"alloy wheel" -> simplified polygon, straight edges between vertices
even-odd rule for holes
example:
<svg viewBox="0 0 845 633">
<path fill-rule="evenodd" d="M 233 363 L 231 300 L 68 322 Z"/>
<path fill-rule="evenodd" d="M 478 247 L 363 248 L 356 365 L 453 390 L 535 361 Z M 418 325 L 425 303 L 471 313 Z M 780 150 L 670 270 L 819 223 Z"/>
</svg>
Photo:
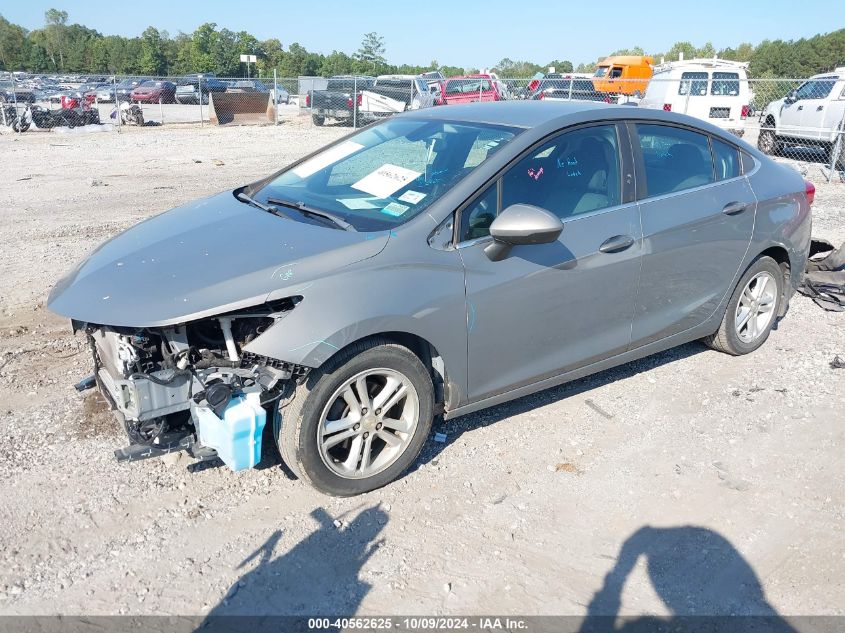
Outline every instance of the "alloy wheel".
<svg viewBox="0 0 845 633">
<path fill-rule="evenodd" d="M 388 468 L 405 452 L 418 426 L 420 402 L 417 392 L 410 380 L 400 372 L 385 367 L 361 372 L 344 382 L 332 395 L 322 413 L 317 431 L 317 439 L 320 455 L 325 465 L 334 473 L 343 478 L 358 479 L 370 477 Z"/>
<path fill-rule="evenodd" d="M 750 280 L 743 291 L 737 304 L 735 316 L 735 328 L 738 338 L 745 343 L 752 343 L 765 333 L 773 318 L 776 304 L 777 283 L 771 273 L 763 271 L 757 274 Z"/>
</svg>

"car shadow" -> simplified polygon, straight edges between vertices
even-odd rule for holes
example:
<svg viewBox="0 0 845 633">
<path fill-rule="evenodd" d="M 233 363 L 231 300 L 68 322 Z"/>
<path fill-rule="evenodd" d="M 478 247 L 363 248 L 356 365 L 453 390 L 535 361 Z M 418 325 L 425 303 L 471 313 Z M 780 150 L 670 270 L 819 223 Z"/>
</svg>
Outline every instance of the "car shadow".
<svg viewBox="0 0 845 633">
<path fill-rule="evenodd" d="M 207 632 L 240 630 L 249 631 L 295 631 L 296 622 L 281 620 L 278 616 L 303 616 L 312 617 L 316 614 L 331 614 L 338 617 L 348 617 L 355 614 L 372 585 L 360 578 L 361 569 L 384 542 L 378 538 L 388 521 L 388 516 L 379 506 L 363 509 L 349 523 L 340 517 L 334 520 L 322 507 L 312 511 L 311 516 L 318 524 L 317 529 L 283 555 L 275 556 L 274 552 L 285 536 L 282 530 L 275 530 L 259 547 L 240 563 L 239 569 L 249 568 L 231 586 L 219 603 L 212 608 L 196 630 Z"/>
<path fill-rule="evenodd" d="M 659 528 L 646 526 L 639 529 L 624 542 L 612 568 L 605 576 L 603 586 L 594 593 L 579 633 L 633 633 L 643 631 L 761 631 L 781 633 L 796 633 L 795 629 L 781 617 L 767 600 L 759 579 L 751 566 L 728 540 L 713 530 L 695 526 Z M 645 559 L 643 568 L 656 594 L 670 613 L 669 617 L 647 616 L 620 616 L 623 587 L 641 559 Z"/>
<path fill-rule="evenodd" d="M 435 424 L 435 431 L 446 435 L 446 442 L 439 442 L 436 434 L 429 438 L 415 463 L 409 472 L 413 472 L 434 459 L 449 445 L 457 440 L 461 435 L 527 412 L 586 392 L 617 381 L 628 378 L 663 365 L 696 355 L 709 349 L 703 344 L 697 341 L 683 345 L 585 377 L 493 407 L 470 414 Z M 609 415 L 594 402 L 592 408 L 605 417 Z"/>
</svg>

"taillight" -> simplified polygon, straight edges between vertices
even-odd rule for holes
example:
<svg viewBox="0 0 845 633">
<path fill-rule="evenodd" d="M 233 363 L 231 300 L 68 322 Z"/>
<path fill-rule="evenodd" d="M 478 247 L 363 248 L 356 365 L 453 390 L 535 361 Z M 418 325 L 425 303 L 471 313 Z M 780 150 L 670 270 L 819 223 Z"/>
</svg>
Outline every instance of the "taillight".
<svg viewBox="0 0 845 633">
<path fill-rule="evenodd" d="M 528 83 L 528 91 L 532 91 L 536 90 L 539 85 L 539 81 L 535 79 Z"/>
<path fill-rule="evenodd" d="M 805 192 L 807 200 L 809 205 L 813 205 L 816 188 L 813 183 L 805 179 Z"/>
<path fill-rule="evenodd" d="M 359 107 L 362 106 L 362 93 L 358 93 L 357 96 L 357 104 Z"/>
<path fill-rule="evenodd" d="M 545 93 L 546 92 L 541 92 L 537 95 L 537 99 L 542 100 L 544 99 Z"/>
<path fill-rule="evenodd" d="M 604 101 L 606 103 L 610 104 L 611 102 L 611 100 L 609 96 L 605 96 Z"/>
<path fill-rule="evenodd" d="M 311 94 L 310 92 L 306 94 L 305 101 L 305 107 L 310 107 L 311 105 Z"/>
<path fill-rule="evenodd" d="M 347 108 L 352 109 L 353 107 L 353 101 L 352 97 L 348 97 L 347 100 Z"/>
<path fill-rule="evenodd" d="M 742 119 L 746 119 L 749 115 L 750 111 L 750 106 L 748 105 L 743 105 L 741 109 L 741 117 Z"/>
<path fill-rule="evenodd" d="M 669 112 L 672 110 L 672 106 L 671 103 L 664 103 L 663 106 L 663 110 Z"/>
</svg>

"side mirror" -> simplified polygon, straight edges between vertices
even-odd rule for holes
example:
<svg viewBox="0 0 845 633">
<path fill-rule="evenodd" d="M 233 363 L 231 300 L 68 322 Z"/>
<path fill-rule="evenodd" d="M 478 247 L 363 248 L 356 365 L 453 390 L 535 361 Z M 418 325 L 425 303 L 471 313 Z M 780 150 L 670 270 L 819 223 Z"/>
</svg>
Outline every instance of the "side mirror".
<svg viewBox="0 0 845 633">
<path fill-rule="evenodd" d="M 787 104 L 791 104 L 795 102 L 797 100 L 795 91 L 793 90 L 788 93 L 784 99 L 784 103 Z"/>
<path fill-rule="evenodd" d="M 516 245 L 544 244 L 556 241 L 563 229 L 563 224 L 557 216 L 546 210 L 532 205 L 518 203 L 507 207 L 492 223 L 489 230 L 493 241 L 484 248 L 484 252 L 491 261 L 500 261 L 508 256 L 512 247 Z"/>
</svg>

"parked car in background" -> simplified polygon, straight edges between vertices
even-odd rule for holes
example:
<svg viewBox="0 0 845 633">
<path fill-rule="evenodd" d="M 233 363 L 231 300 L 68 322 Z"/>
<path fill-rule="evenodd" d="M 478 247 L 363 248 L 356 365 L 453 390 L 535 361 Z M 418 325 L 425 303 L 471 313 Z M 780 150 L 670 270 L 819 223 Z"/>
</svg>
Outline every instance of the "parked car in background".
<svg viewBox="0 0 845 633">
<path fill-rule="evenodd" d="M 489 101 L 499 101 L 505 98 L 498 83 L 488 74 L 476 74 L 449 78 L 442 82 L 437 101 L 438 105 L 450 105 L 460 103 L 465 103 Z"/>
<path fill-rule="evenodd" d="M 305 107 L 310 108 L 313 124 L 321 126 L 329 119 L 352 123 L 354 114 L 359 113 L 359 121 L 364 118 L 360 110 L 363 98 L 362 91 L 371 88 L 374 84 L 374 79 L 369 77 L 346 75 L 329 77 L 325 81 L 326 89 L 312 90 L 306 94 Z"/>
<path fill-rule="evenodd" d="M 115 85 L 111 84 L 105 84 L 100 86 L 95 93 L 97 102 L 115 102 L 116 98 L 121 101 L 129 101 L 133 90 L 139 86 L 144 80 L 143 78 L 131 79 L 127 78 L 122 80 Z"/>
<path fill-rule="evenodd" d="M 173 82 L 158 80 L 147 80 L 142 82 L 131 91 L 130 96 L 130 100 L 134 102 L 145 103 L 175 103 L 175 94 L 176 86 Z"/>
<path fill-rule="evenodd" d="M 845 128 L 845 67 L 838 67 L 834 71 L 813 76 L 783 98 L 769 103 L 760 114 L 761 129 L 758 139 L 758 148 L 766 154 L 774 154 L 786 145 L 815 145 L 830 153 L 838 139 L 842 139 L 838 155 L 840 159 L 839 168 L 845 168 L 845 140 L 841 137 Z"/>
<path fill-rule="evenodd" d="M 543 78 L 529 84 L 529 91 L 525 98 L 535 100 L 568 101 L 593 101 L 611 103 L 615 97 L 596 90 L 589 75 L 577 76 L 573 74 L 563 74 L 556 73 L 547 75 Z M 532 90 L 531 85 L 535 86 Z"/>
<path fill-rule="evenodd" d="M 653 76 L 643 97 L 639 103 L 640 107 L 678 112 L 708 121 L 739 136 L 744 134 L 746 122 L 751 112 L 752 95 L 749 86 L 746 62 L 736 62 L 714 58 L 683 60 L 661 64 L 655 67 Z"/>
<path fill-rule="evenodd" d="M 268 99 L 271 95 L 275 95 L 274 102 L 287 104 L 290 100 L 290 96 L 287 90 L 281 86 L 277 86 L 278 94 L 274 93 L 274 89 L 270 87 L 261 80 L 253 79 L 239 79 L 237 80 L 230 80 L 224 81 L 227 87 L 227 92 L 262 93 L 268 94 Z"/>
<path fill-rule="evenodd" d="M 225 92 L 227 88 L 226 84 L 220 80 L 212 73 L 198 73 L 183 77 L 177 84 L 175 92 L 175 99 L 177 103 L 184 104 L 196 104 L 198 103 L 207 104 L 209 100 L 209 94 L 215 92 Z"/>
<path fill-rule="evenodd" d="M 421 76 L 413 75 L 384 75 L 376 78 L 371 87 L 366 89 L 361 92 L 358 109 L 363 120 L 372 120 L 408 110 L 416 110 L 430 107 L 436 105 L 435 95 L 432 94 L 427 83 Z"/>
<path fill-rule="evenodd" d="M 763 345 L 801 280 L 810 249 L 812 187 L 800 174 L 713 125 L 678 113 L 581 102 L 543 104 L 507 101 L 421 110 L 396 116 L 335 142 L 269 176 L 147 219 L 97 249 L 54 286 L 46 305 L 89 339 L 95 383 L 126 430 L 130 444 L 115 453 L 126 462 L 183 450 L 203 459 L 216 455 L 234 471 L 256 466 L 266 423 L 292 473 L 325 493 L 347 497 L 387 485 L 412 466 L 427 440 L 436 415 L 449 420 L 696 340 L 731 355 L 750 354 Z M 160 274 L 152 275 L 142 261 L 155 261 Z"/>
</svg>

